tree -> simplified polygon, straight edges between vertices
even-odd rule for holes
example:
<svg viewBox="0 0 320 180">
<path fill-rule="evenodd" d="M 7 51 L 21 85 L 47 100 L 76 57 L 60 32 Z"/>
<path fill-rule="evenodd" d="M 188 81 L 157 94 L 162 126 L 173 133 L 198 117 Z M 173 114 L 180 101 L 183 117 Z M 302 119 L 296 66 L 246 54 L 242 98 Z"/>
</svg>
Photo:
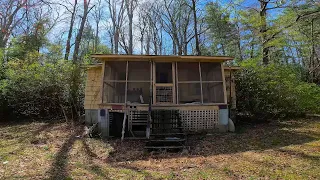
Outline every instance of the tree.
<svg viewBox="0 0 320 180">
<path fill-rule="evenodd" d="M 75 45 L 73 55 L 73 61 L 77 63 L 78 63 L 78 57 L 79 49 L 81 41 L 81 40 L 85 26 L 86 21 L 89 13 L 92 8 L 92 6 L 89 10 L 90 1 L 92 0 L 84 0 L 83 5 L 83 14 L 81 18 L 81 22 L 80 25 L 75 41 Z"/>
<path fill-rule="evenodd" d="M 26 0 L 19 1 L 13 0 L 4 0 L 0 2 L 0 48 L 2 48 L 6 47 L 8 41 L 14 29 L 21 23 L 25 16 L 25 12 L 22 12 L 23 8 L 27 4 Z"/>
<path fill-rule="evenodd" d="M 137 5 L 137 0 L 125 0 L 125 5 L 127 13 L 129 24 L 129 35 L 128 50 L 128 54 L 132 54 L 133 52 L 133 19 L 134 11 Z"/>
<path fill-rule="evenodd" d="M 197 14 L 196 1 L 198 0 L 191 0 L 192 2 L 191 11 L 192 9 L 194 23 L 193 27 L 194 27 L 195 45 L 196 43 L 196 55 L 200 56 L 201 55 L 200 46 L 198 31 L 198 27 L 197 27 L 198 25 Z"/>
<path fill-rule="evenodd" d="M 102 0 L 97 0 L 97 2 L 95 6 L 94 5 L 93 17 L 96 24 L 94 25 L 96 25 L 95 30 L 95 39 L 94 48 L 93 46 L 94 51 L 92 52 L 96 53 L 99 45 L 99 26 L 103 16 L 104 10 L 103 12 L 104 6 L 103 8 Z"/>
<path fill-rule="evenodd" d="M 71 48 L 71 41 L 73 30 L 73 28 L 75 20 L 76 13 L 78 1 L 76 0 L 75 0 L 73 5 L 72 6 L 72 10 L 69 10 L 68 6 L 67 8 L 66 6 L 66 10 L 70 12 L 71 14 L 70 23 L 67 39 L 66 46 L 66 50 L 64 59 L 67 60 L 68 60 Z"/>
<path fill-rule="evenodd" d="M 235 57 L 237 59 L 241 59 L 240 51 L 241 49 L 239 33 L 241 33 L 237 29 L 235 23 L 230 20 L 230 14 L 227 10 L 222 8 L 218 3 L 209 3 L 206 7 L 206 13 L 205 20 L 208 27 L 209 37 L 213 40 L 209 43 L 211 44 L 210 50 L 218 55 L 231 56 Z"/>
<path fill-rule="evenodd" d="M 109 31 L 109 33 L 112 37 L 112 42 L 111 40 L 112 46 L 112 53 L 117 54 L 119 53 L 119 46 L 121 27 L 122 29 L 124 18 L 124 11 L 125 13 L 124 4 L 124 0 L 106 0 L 107 4 L 108 4 L 109 12 L 111 20 L 111 27 Z"/>
</svg>

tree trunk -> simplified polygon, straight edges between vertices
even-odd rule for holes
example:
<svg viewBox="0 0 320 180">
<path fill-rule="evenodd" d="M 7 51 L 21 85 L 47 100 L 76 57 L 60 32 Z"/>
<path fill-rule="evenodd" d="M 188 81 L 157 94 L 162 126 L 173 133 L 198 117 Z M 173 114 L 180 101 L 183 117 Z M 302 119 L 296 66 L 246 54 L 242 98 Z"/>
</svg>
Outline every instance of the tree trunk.
<svg viewBox="0 0 320 180">
<path fill-rule="evenodd" d="M 84 8 L 83 17 L 82 17 L 80 26 L 79 31 L 76 37 L 75 46 L 73 56 L 73 60 L 74 62 L 78 62 L 78 57 L 79 49 L 80 45 L 83 32 L 88 13 L 88 4 L 86 3 L 84 3 Z M 87 0 L 83 0 L 85 1 Z"/>
<path fill-rule="evenodd" d="M 114 52 L 116 54 L 118 54 L 119 44 L 119 29 L 117 26 L 116 29 L 114 36 L 114 49 L 115 47 Z"/>
<path fill-rule="evenodd" d="M 263 63 L 264 65 L 268 65 L 269 63 L 269 47 L 267 45 L 267 24 L 266 20 L 267 12 L 267 8 L 266 10 L 269 1 L 265 1 L 261 0 L 260 3 L 261 8 L 260 13 L 260 21 L 261 25 L 260 26 L 260 33 L 262 33 L 262 47 Z"/>
<path fill-rule="evenodd" d="M 225 56 L 226 54 L 225 47 L 223 43 L 221 45 L 222 51 L 222 55 Z"/>
<path fill-rule="evenodd" d="M 96 31 L 95 38 L 94 49 L 94 53 L 98 52 L 97 51 L 99 36 L 99 22 L 97 22 L 96 25 Z"/>
<path fill-rule="evenodd" d="M 140 54 L 143 55 L 143 47 L 144 35 L 145 34 L 141 33 L 141 37 L 140 42 L 141 43 L 140 46 Z"/>
<path fill-rule="evenodd" d="M 172 43 L 173 47 L 173 55 L 176 55 L 177 54 L 177 50 L 175 40 L 173 40 L 173 45 Z"/>
<path fill-rule="evenodd" d="M 76 9 L 77 4 L 77 0 L 75 0 L 75 4 L 74 4 L 72 13 L 71 17 L 69 30 L 67 40 L 66 46 L 66 50 L 64 59 L 67 60 L 68 60 L 70 52 L 71 47 L 70 43 L 71 44 L 72 33 L 73 31 L 73 27 L 75 19 Z"/>
<path fill-rule="evenodd" d="M 72 110 L 73 120 L 78 120 L 79 115 L 80 111 L 78 96 L 79 92 L 80 77 L 81 75 L 80 63 L 78 57 L 79 49 L 83 32 L 88 13 L 89 13 L 88 7 L 90 2 L 90 0 L 88 2 L 85 0 L 84 1 L 84 5 L 83 16 L 81 20 L 81 22 L 78 34 L 77 34 L 75 42 L 75 46 L 73 56 L 73 60 L 74 68 L 73 72 L 71 76 L 71 96 Z"/>
<path fill-rule="evenodd" d="M 147 34 L 147 38 L 146 47 L 146 55 L 150 55 L 150 40 L 151 42 L 150 34 Z"/>
<path fill-rule="evenodd" d="M 241 44 L 241 38 L 239 25 L 237 23 L 237 32 L 238 30 L 237 35 L 237 39 L 238 37 L 237 41 L 237 45 L 239 52 L 239 60 L 242 61 L 243 61 L 242 53 Z"/>
<path fill-rule="evenodd" d="M 197 26 L 197 22 L 196 7 L 196 0 L 192 0 L 192 7 L 194 23 L 194 27 L 195 39 L 196 51 L 196 55 L 200 56 L 201 55 L 200 46 L 198 33 Z"/>
<path fill-rule="evenodd" d="M 132 55 L 133 53 L 133 38 L 132 27 L 133 29 L 132 22 L 133 16 L 132 14 L 129 18 L 129 54 Z"/>
<path fill-rule="evenodd" d="M 69 30 L 67 40 L 66 46 L 66 50 L 64 59 L 67 60 L 68 60 L 70 52 L 71 47 L 70 43 L 71 44 L 72 33 L 73 29 L 73 25 L 75 20 L 76 8 L 77 4 L 77 0 L 75 0 L 75 4 L 74 4 L 72 13 L 71 17 Z"/>
<path fill-rule="evenodd" d="M 125 3 L 127 11 L 128 18 L 129 22 L 129 39 L 128 50 L 128 54 L 132 55 L 133 51 L 133 12 L 134 8 L 133 5 L 134 7 L 133 1 L 135 0 L 126 0 Z"/>
</svg>

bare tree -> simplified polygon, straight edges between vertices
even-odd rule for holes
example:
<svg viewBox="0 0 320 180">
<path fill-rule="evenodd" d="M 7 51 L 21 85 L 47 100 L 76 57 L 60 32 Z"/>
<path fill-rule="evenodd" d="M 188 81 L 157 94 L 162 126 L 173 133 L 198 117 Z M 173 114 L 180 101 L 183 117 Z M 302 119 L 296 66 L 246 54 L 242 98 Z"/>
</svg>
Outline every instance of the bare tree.
<svg viewBox="0 0 320 180">
<path fill-rule="evenodd" d="M 184 41 L 183 39 L 184 33 L 178 32 L 181 30 L 185 32 L 188 32 L 184 29 L 188 28 L 189 22 L 189 18 L 184 18 L 185 15 L 189 16 L 187 11 L 186 10 L 187 5 L 185 1 L 181 0 L 177 1 L 169 0 L 164 0 L 163 5 L 163 7 L 161 11 L 163 13 L 161 14 L 163 21 L 163 26 L 164 30 L 168 33 L 172 40 L 173 44 L 173 54 L 183 55 L 183 44 L 188 42 L 187 41 L 183 42 Z M 183 22 L 183 21 L 187 21 L 188 22 Z"/>
<path fill-rule="evenodd" d="M 84 0 L 83 5 L 83 14 L 81 18 L 80 28 L 79 29 L 76 37 L 74 50 L 73 55 L 73 60 L 74 62 L 78 62 L 78 57 L 79 49 L 83 32 L 87 18 L 88 15 L 90 11 L 93 7 L 92 6 L 89 10 L 90 1 L 92 0 Z"/>
<path fill-rule="evenodd" d="M 20 1 L 14 0 L 4 0 L 0 2 L 0 48 L 4 48 L 7 44 L 9 39 L 12 32 L 17 26 L 23 20 L 25 16 L 25 12 L 22 12 L 23 7 L 25 7 L 28 1 L 24 0 Z"/>
<path fill-rule="evenodd" d="M 137 25 L 140 33 L 140 40 L 139 38 L 140 44 L 140 54 L 143 54 L 144 50 L 143 52 L 144 46 L 144 39 L 146 31 L 147 25 L 147 16 L 146 14 L 147 10 L 145 9 L 148 9 L 146 5 L 145 7 L 145 4 L 141 4 L 143 5 L 140 5 L 139 10 L 139 15 L 138 13 L 139 20 Z"/>
<path fill-rule="evenodd" d="M 103 12 L 102 0 L 97 0 L 96 4 L 94 8 L 93 16 L 95 23 L 96 27 L 95 28 L 95 37 L 94 46 L 94 50 L 95 54 L 97 52 L 97 48 L 99 43 L 98 40 L 99 42 L 99 25 L 102 18 Z"/>
<path fill-rule="evenodd" d="M 65 5 L 66 10 L 71 13 L 70 23 L 69 28 L 67 39 L 66 46 L 65 56 L 64 59 L 67 60 L 68 60 L 71 48 L 71 41 L 73 30 L 73 28 L 75 20 L 76 13 L 78 1 L 76 0 L 75 0 L 73 4 L 72 3 L 72 8 L 70 11 L 69 8 L 66 6 Z"/>
<path fill-rule="evenodd" d="M 128 50 L 128 54 L 132 54 L 133 52 L 133 19 L 134 11 L 137 5 L 137 0 L 125 0 L 125 5 L 127 13 L 129 24 L 129 35 Z"/>
<path fill-rule="evenodd" d="M 195 41 L 196 51 L 196 55 L 200 55 L 199 56 L 201 55 L 200 46 L 198 31 L 198 27 L 197 14 L 196 1 L 198 0 L 191 0 L 192 2 L 191 8 L 193 15 L 193 22 L 194 20 L 193 24 L 194 22 L 193 26 L 194 30 Z"/>
<path fill-rule="evenodd" d="M 118 54 L 119 52 L 119 48 L 120 34 L 124 19 L 124 10 L 125 12 L 124 5 L 124 0 L 106 0 L 107 4 L 108 4 L 109 12 L 112 24 L 112 26 L 109 32 L 109 34 L 111 34 L 113 38 L 112 43 L 113 41 L 113 47 L 112 51 L 114 54 Z"/>
</svg>

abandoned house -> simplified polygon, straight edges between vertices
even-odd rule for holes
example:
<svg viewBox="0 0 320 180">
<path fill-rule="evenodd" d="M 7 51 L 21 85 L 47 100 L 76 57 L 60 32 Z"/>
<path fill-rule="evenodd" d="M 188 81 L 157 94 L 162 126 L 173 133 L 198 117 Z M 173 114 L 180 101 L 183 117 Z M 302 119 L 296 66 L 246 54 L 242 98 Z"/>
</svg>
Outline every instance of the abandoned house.
<svg viewBox="0 0 320 180">
<path fill-rule="evenodd" d="M 230 123 L 228 107 L 231 108 L 235 106 L 235 89 L 231 73 L 235 68 L 224 67 L 223 62 L 233 59 L 231 57 L 215 56 L 217 57 L 197 56 L 178 56 L 124 55 L 110 55 L 96 54 L 91 56 L 101 63 L 87 66 L 87 79 L 85 93 L 85 100 L 84 104 L 87 124 L 97 124 L 99 130 L 102 136 L 107 137 L 109 136 L 127 138 L 145 138 L 149 139 L 152 135 L 167 132 L 177 132 L 171 129 L 177 129 L 182 133 L 208 131 L 206 132 L 219 131 L 228 131 Z"/>
</svg>

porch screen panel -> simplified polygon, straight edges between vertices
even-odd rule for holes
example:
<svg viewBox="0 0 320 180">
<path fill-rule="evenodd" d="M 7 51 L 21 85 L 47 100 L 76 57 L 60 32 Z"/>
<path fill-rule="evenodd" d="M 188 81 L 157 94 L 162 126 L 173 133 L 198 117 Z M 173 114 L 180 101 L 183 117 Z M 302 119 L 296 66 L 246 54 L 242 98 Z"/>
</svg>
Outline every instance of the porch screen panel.
<svg viewBox="0 0 320 180">
<path fill-rule="evenodd" d="M 106 63 L 105 74 L 106 78 L 104 79 L 107 81 L 125 81 L 126 79 L 126 61 L 122 61 L 118 62 L 108 62 Z"/>
<path fill-rule="evenodd" d="M 224 103 L 224 98 L 223 83 L 221 82 L 217 82 L 209 83 L 203 82 L 202 89 L 203 87 L 203 102 L 206 103 Z"/>
<path fill-rule="evenodd" d="M 127 98 L 127 102 L 130 103 L 144 104 L 148 104 L 150 99 L 150 89 L 151 81 L 150 77 L 151 73 L 151 67 L 150 62 L 129 61 L 128 64 L 128 75 Z"/>
<path fill-rule="evenodd" d="M 221 64 L 219 63 L 200 63 L 201 68 L 202 86 L 203 99 L 203 103 L 224 103 L 224 99 L 223 82 Z"/>
<path fill-rule="evenodd" d="M 201 63 L 201 73 L 202 81 L 222 81 L 222 80 L 221 63 Z"/>
<path fill-rule="evenodd" d="M 149 82 L 150 80 L 150 62 L 139 62 L 129 61 L 128 71 L 128 82 L 131 81 L 144 81 Z"/>
<path fill-rule="evenodd" d="M 112 61 L 108 61 L 110 62 L 106 62 L 105 69 L 104 77 L 103 94 L 103 103 L 125 103 L 125 97 L 126 77 L 126 61 L 118 61 L 120 62 Z"/>
<path fill-rule="evenodd" d="M 103 99 L 104 103 L 124 103 L 125 101 L 125 87 L 126 83 L 124 82 L 104 82 L 104 92 L 103 90 L 104 95 Z"/>
<path fill-rule="evenodd" d="M 201 103 L 201 86 L 200 82 L 199 63 L 197 62 L 179 62 L 177 63 L 178 79 L 178 101 L 180 104 L 191 103 L 195 104 L 200 103 Z"/>
</svg>

